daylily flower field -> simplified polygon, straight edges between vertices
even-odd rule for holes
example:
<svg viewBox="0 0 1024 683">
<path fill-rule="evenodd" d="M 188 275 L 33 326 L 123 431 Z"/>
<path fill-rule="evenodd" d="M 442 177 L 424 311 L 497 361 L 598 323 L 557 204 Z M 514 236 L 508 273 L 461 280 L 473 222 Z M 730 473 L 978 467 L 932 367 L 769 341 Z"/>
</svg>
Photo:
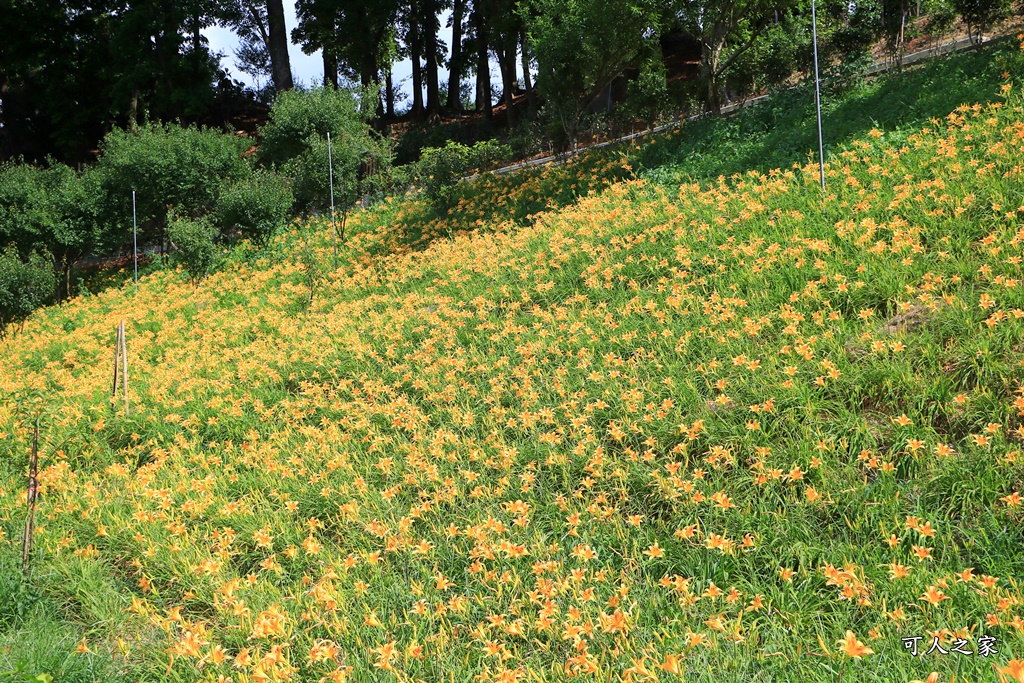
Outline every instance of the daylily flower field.
<svg viewBox="0 0 1024 683">
<path fill-rule="evenodd" d="M 0 485 L 0 525 L 5 543 L 20 550 L 32 415 L 41 414 L 41 482 L 33 576 L 89 629 L 75 656 L 113 662 L 133 680 L 204 681 L 1024 681 L 1024 273 L 1024 105 L 1019 84 L 1007 80 L 1000 101 L 962 108 L 912 134 L 871 133 L 831 157 L 822 194 L 816 164 L 669 187 L 629 176 L 629 163 L 608 157 L 526 176 L 524 197 L 555 177 L 582 197 L 562 208 L 541 206 L 525 228 L 481 210 L 476 228 L 446 235 L 443 223 L 425 227 L 412 241 L 394 237 L 418 210 L 415 196 L 351 215 L 339 263 L 309 299 L 300 245 L 311 244 L 321 264 L 333 261 L 328 222 L 294 223 L 265 254 L 237 255 L 194 289 L 182 272 L 158 271 L 140 281 L 36 314 L 22 333 L 0 343 L 0 390 L 14 397 L 0 404 L 0 443 L 10 454 Z M 115 327 L 126 320 L 131 408 L 110 402 Z M 479 202 L 500 203 L 501 193 L 482 184 Z"/>
</svg>

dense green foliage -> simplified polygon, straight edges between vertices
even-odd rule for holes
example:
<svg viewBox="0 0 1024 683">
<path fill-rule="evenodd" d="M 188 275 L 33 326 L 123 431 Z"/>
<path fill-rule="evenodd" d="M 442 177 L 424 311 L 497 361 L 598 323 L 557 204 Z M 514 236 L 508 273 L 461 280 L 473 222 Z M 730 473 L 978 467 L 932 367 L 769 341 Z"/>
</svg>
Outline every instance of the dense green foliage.
<svg viewBox="0 0 1024 683">
<path fill-rule="evenodd" d="M 973 40 L 979 43 L 983 34 L 989 30 L 996 22 L 1007 17 L 1012 10 L 1012 0 L 949 0 L 952 7 L 963 19 Z"/>
<path fill-rule="evenodd" d="M 0 253 L 0 335 L 4 334 L 8 326 L 22 322 L 37 308 L 53 295 L 56 282 L 56 277 L 49 259 L 33 250 L 28 255 L 27 259 L 23 259 L 13 247 L 8 247 Z"/>
<path fill-rule="evenodd" d="M 456 185 L 473 171 L 487 171 L 511 157 L 511 148 L 492 140 L 479 142 L 470 146 L 451 141 L 443 147 L 425 149 L 416 167 L 416 177 L 417 183 L 433 206 L 439 211 L 447 212 L 456 194 Z"/>
<path fill-rule="evenodd" d="M 175 248 L 175 261 L 181 264 L 194 286 L 211 271 L 217 260 L 219 250 L 215 242 L 217 231 L 216 226 L 206 217 L 196 219 L 168 215 L 167 222 L 168 237 Z"/>
<path fill-rule="evenodd" d="M 174 207 L 178 213 L 203 213 L 214 204 L 220 185 L 246 177 L 252 170 L 242 155 L 248 146 L 247 141 L 209 128 L 187 127 L 170 124 L 150 124 L 139 128 L 137 133 L 116 129 L 105 139 L 97 166 L 109 212 L 130 228 L 132 190 L 136 192 L 138 220 L 142 223 L 153 221 L 158 223 L 165 217 L 168 206 Z"/>
<path fill-rule="evenodd" d="M 241 235 L 260 247 L 265 246 L 279 229 L 287 223 L 294 203 L 294 196 L 283 178 L 266 169 L 259 169 L 250 176 L 222 187 L 216 202 L 216 216 L 221 229 L 225 231 L 239 230 Z"/>
<path fill-rule="evenodd" d="M 222 122 L 249 109 L 239 85 L 230 83 L 201 31 L 222 17 L 222 5 L 204 0 L 104 0 L 48 2 L 0 1 L 0 23 L 5 37 L 0 42 L 0 81 L 4 102 L 0 114 L 0 160 L 23 156 L 39 162 L 50 154 L 69 164 L 89 160 L 99 140 L 114 126 L 130 127 L 144 121 Z"/>
<path fill-rule="evenodd" d="M 570 146 L 575 146 L 583 111 L 639 53 L 645 44 L 656 39 L 659 34 L 660 7 L 658 3 L 650 1 L 625 3 L 618 0 L 535 0 L 522 11 L 529 11 L 532 19 L 529 30 L 530 47 L 538 62 L 537 89 L 544 99 L 549 115 L 560 127 Z"/>
<path fill-rule="evenodd" d="M 112 236 L 100 212 L 98 173 L 92 170 L 79 174 L 63 164 L 52 162 L 47 168 L 24 164 L 0 164 L 0 245 L 15 245 L 23 256 L 33 249 L 43 249 L 52 256 L 54 269 L 62 275 L 64 296 L 68 296 L 70 272 L 75 262 L 88 252 L 108 247 Z"/>
<path fill-rule="evenodd" d="M 330 204 L 330 174 L 326 172 L 329 167 L 333 172 L 335 205 L 343 212 L 355 204 L 371 175 L 390 165 L 392 144 L 373 131 L 369 124 L 372 111 L 366 104 L 374 97 L 371 88 L 362 91 L 327 88 L 319 88 L 309 91 L 290 91 L 279 96 L 270 111 L 270 121 L 261 131 L 260 161 L 276 168 L 291 180 L 297 208 L 303 211 L 327 208 Z M 328 145 L 328 133 L 332 144 Z"/>
<path fill-rule="evenodd" d="M 268 123 L 261 129 L 260 160 L 269 164 L 282 164 L 302 154 L 308 147 L 310 137 L 326 138 L 328 131 L 336 138 L 355 138 L 366 135 L 365 126 L 373 112 L 360 104 L 362 98 L 357 91 L 346 89 L 317 88 L 309 91 L 289 91 L 281 94 L 275 101 L 270 111 Z"/>
</svg>

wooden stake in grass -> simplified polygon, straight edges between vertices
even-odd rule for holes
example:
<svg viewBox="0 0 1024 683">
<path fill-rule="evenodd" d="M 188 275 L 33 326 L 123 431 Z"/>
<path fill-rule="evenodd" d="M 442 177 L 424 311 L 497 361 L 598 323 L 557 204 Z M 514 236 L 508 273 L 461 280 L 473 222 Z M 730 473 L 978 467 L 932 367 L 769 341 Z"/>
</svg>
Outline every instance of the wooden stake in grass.
<svg viewBox="0 0 1024 683">
<path fill-rule="evenodd" d="M 37 418 L 34 429 L 33 442 L 30 456 L 28 477 L 27 504 L 28 510 L 23 539 L 22 558 L 22 572 L 27 576 L 30 571 L 30 559 L 32 551 L 34 536 L 34 519 L 36 502 L 38 491 L 38 452 L 39 430 L 39 421 Z"/>
<path fill-rule="evenodd" d="M 128 364 L 126 343 L 125 322 L 122 318 L 120 325 L 120 340 L 121 346 L 122 368 L 125 415 L 129 415 L 129 387 Z"/>
<path fill-rule="evenodd" d="M 128 383 L 128 365 L 125 334 L 125 323 L 123 318 L 118 325 L 115 346 L 115 352 L 112 391 L 111 397 L 112 407 L 116 407 L 118 382 L 119 366 L 122 381 L 124 402 L 125 406 L 125 415 L 129 414 Z"/>
</svg>

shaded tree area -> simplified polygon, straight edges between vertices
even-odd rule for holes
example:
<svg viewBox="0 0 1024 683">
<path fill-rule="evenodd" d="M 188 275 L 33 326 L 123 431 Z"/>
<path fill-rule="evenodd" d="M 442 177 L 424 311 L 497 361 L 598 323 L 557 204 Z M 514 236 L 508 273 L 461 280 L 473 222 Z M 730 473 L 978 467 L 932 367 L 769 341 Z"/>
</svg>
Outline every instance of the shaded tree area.
<svg viewBox="0 0 1024 683">
<path fill-rule="evenodd" d="M 240 85 L 231 82 L 201 32 L 209 25 L 230 19 L 223 5 L 209 0 L 118 0 L 49 2 L 44 3 L 21 0 L 0 0 L 0 158 L 22 158 L 38 162 L 50 156 L 75 164 L 92 159 L 100 139 L 115 127 L 133 128 L 145 121 L 199 122 L 222 126 L 248 107 Z"/>
<path fill-rule="evenodd" d="M 627 93 L 633 116 L 649 120 L 660 112 L 698 109 L 717 114 L 728 100 L 772 87 L 810 69 L 810 0 L 405 0 L 297 0 L 294 26 L 281 0 L 116 0 L 49 2 L 0 0 L 0 160 L 18 158 L 39 162 L 50 156 L 74 165 L 92 159 L 102 137 L 117 126 L 132 129 L 146 121 L 196 123 L 223 127 L 251 108 L 255 98 L 269 104 L 275 94 L 294 87 L 288 52 L 289 40 L 323 59 L 323 83 L 335 88 L 350 83 L 380 91 L 373 110 L 378 130 L 398 121 L 417 122 L 422 130 L 469 116 L 485 129 L 516 129 L 535 120 L 545 124 L 550 139 L 568 146 L 593 112 L 612 109 L 612 82 L 630 76 L 615 101 Z M 923 28 L 939 35 L 960 19 L 974 40 L 1012 11 L 1012 0 L 863 0 L 823 0 L 818 4 L 820 46 L 825 63 L 848 62 L 877 44 L 895 61 Z M 202 34 L 211 24 L 231 28 L 239 39 L 234 66 L 266 86 L 257 94 L 232 81 Z M 411 60 L 411 77 L 406 84 L 395 83 L 394 64 Z M 665 45 L 688 45 L 686 56 L 664 54 Z M 446 132 L 422 134 L 427 143 L 444 144 Z"/>
</svg>

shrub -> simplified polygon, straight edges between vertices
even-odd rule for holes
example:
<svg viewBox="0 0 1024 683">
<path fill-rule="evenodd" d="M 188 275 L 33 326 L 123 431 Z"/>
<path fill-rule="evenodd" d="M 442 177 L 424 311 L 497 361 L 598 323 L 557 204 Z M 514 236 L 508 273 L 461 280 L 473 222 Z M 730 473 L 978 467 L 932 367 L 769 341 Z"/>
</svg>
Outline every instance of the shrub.
<svg viewBox="0 0 1024 683">
<path fill-rule="evenodd" d="M 543 128 L 537 121 L 521 120 L 507 141 L 511 153 L 509 160 L 516 159 L 523 159 L 531 157 L 542 152 L 544 148 L 544 135 Z"/>
<path fill-rule="evenodd" d="M 251 177 L 223 186 L 217 201 L 216 213 L 218 222 L 223 231 L 237 229 L 254 244 L 261 247 L 269 243 L 278 229 L 287 222 L 294 197 L 283 178 L 270 171 L 260 169 Z"/>
<path fill-rule="evenodd" d="M 1008 16 L 1012 10 L 1012 2 L 1008 0 L 951 0 L 952 5 L 967 26 L 970 37 L 975 44 L 980 44 L 983 33 L 989 30 L 994 24 Z"/>
<path fill-rule="evenodd" d="M 270 122 L 261 129 L 262 142 L 258 156 L 262 162 L 279 165 L 303 154 L 308 149 L 310 137 L 325 139 L 329 131 L 336 143 L 346 138 L 362 140 L 370 135 L 369 120 L 373 113 L 360 107 L 360 91 L 345 89 L 337 89 L 328 87 L 305 91 L 293 90 L 280 93 L 270 110 Z"/>
<path fill-rule="evenodd" d="M 139 128 L 137 134 L 115 128 L 105 139 L 98 167 L 106 200 L 104 209 L 110 222 L 123 226 L 130 238 L 132 216 L 131 191 L 136 190 L 138 221 L 145 236 L 145 222 L 153 221 L 156 228 L 161 228 L 169 206 L 178 214 L 203 214 L 214 207 L 218 189 L 225 182 L 244 178 L 251 174 L 251 167 L 242 155 L 249 144 L 246 140 L 210 129 L 167 124 L 151 124 Z"/>
<path fill-rule="evenodd" d="M 374 191 L 374 176 L 391 166 L 393 144 L 373 131 L 368 122 L 372 112 L 359 104 L 373 97 L 372 92 L 328 88 L 309 91 L 289 91 L 280 95 L 270 111 L 271 122 L 262 129 L 263 142 L 259 156 L 263 162 L 274 166 L 291 180 L 297 209 L 305 212 L 330 206 L 330 194 L 327 132 L 331 132 L 333 164 L 335 205 L 343 215 L 359 198 L 364 191 Z"/>
<path fill-rule="evenodd" d="M 52 261 L 48 255 L 41 254 L 34 250 L 30 252 L 27 259 L 23 260 L 14 246 L 10 244 L 0 255 L 0 334 L 4 334 L 8 325 L 24 321 L 34 310 L 42 305 L 53 295 L 57 280 L 51 265 Z"/>
<path fill-rule="evenodd" d="M 475 170 L 483 171 L 488 170 L 511 158 L 512 148 L 492 140 L 477 143 L 471 147 L 455 142 L 450 142 L 443 147 L 424 149 L 418 168 L 419 183 L 428 200 L 437 210 L 444 211 L 450 208 L 454 195 L 454 189 L 458 182 Z"/>
<path fill-rule="evenodd" d="M 14 244 L 23 256 L 35 249 L 43 249 L 53 256 L 53 266 L 64 275 L 64 282 L 68 282 L 72 266 L 87 253 L 100 250 L 112 241 L 112 236 L 97 216 L 97 202 L 96 174 L 90 169 L 83 173 L 77 173 L 67 166 L 52 161 L 45 167 L 23 164 L 8 164 L 0 166 L 0 244 Z"/>
<path fill-rule="evenodd" d="M 279 167 L 280 172 L 290 179 L 297 209 L 304 212 L 330 207 L 330 189 L 329 158 L 332 156 L 334 179 L 335 204 L 345 206 L 349 200 L 353 203 L 358 199 L 356 189 L 359 164 L 354 148 L 344 144 L 334 144 L 329 156 L 327 139 L 314 135 L 306 140 L 306 149 L 299 155 L 289 160 Z"/>
<path fill-rule="evenodd" d="M 169 238 L 176 249 L 175 259 L 183 266 L 194 286 L 211 271 L 216 261 L 217 251 L 215 240 L 217 233 L 216 227 L 206 218 L 195 219 L 178 217 L 168 213 L 167 220 L 167 230 Z"/>
</svg>

